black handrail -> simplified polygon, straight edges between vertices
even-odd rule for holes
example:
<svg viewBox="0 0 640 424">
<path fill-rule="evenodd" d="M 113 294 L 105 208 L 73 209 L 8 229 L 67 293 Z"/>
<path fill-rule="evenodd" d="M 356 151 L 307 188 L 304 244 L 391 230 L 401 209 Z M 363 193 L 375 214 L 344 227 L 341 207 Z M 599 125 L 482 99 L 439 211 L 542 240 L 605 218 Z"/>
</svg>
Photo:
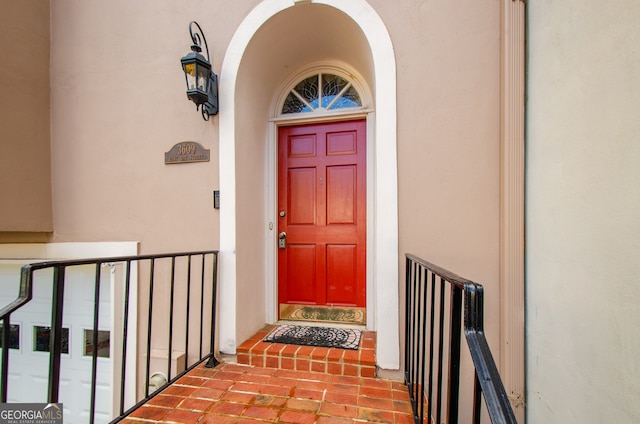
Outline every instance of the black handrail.
<svg viewBox="0 0 640 424">
<path fill-rule="evenodd" d="M 444 413 L 447 423 L 457 423 L 460 417 L 460 383 L 461 341 L 463 332 L 474 366 L 474 381 L 472 409 L 468 418 L 460 419 L 464 422 L 480 423 L 482 396 L 485 400 L 486 409 L 493 424 L 509 424 L 517 422 L 484 333 L 483 322 L 483 287 L 411 254 L 406 254 L 405 377 L 416 423 L 431 422 L 441 423 Z M 448 373 L 446 383 L 443 379 L 443 372 Z"/>
<path fill-rule="evenodd" d="M 19 295 L 14 301 L 0 310 L 3 331 L 0 388 L 0 402 L 7 403 L 9 366 L 9 339 L 11 315 L 29 302 L 33 297 L 33 275 L 36 270 L 53 269 L 52 314 L 50 332 L 48 391 L 46 402 L 57 403 L 59 398 L 65 283 L 66 270 L 73 267 L 87 265 L 95 265 L 93 315 L 93 339 L 90 408 L 89 420 L 91 424 L 95 421 L 96 380 L 97 370 L 100 293 L 101 266 L 119 263 L 123 263 L 125 267 L 125 279 L 122 330 L 122 363 L 120 372 L 119 415 L 113 419 L 111 423 L 119 422 L 140 406 L 159 393 L 161 389 L 150 393 L 148 388 L 152 337 L 152 306 L 154 302 L 154 285 L 156 273 L 156 261 L 164 259 L 171 259 L 171 271 L 169 277 L 171 299 L 169 313 L 169 324 L 167 340 L 154 340 L 156 346 L 168 346 L 167 369 L 167 382 L 162 388 L 166 387 L 206 360 L 206 367 L 214 367 L 219 363 L 214 356 L 216 317 L 218 251 L 202 251 L 149 255 L 127 256 L 73 260 L 49 261 L 24 265 L 21 270 Z M 138 402 L 134 405 L 125 405 L 125 390 L 127 379 L 135 377 L 126 375 L 129 322 L 132 264 L 148 263 L 148 285 L 149 291 L 148 304 L 139 304 L 141 308 L 147 307 L 149 311 L 148 320 L 146 324 L 148 333 L 146 352 L 146 379 L 143 399 L 138 399 L 136 387 L 136 398 Z M 177 279 L 182 283 L 186 282 L 186 299 L 180 299 L 186 306 L 186 328 L 184 328 L 184 344 L 180 343 L 185 352 L 185 369 L 174 376 L 171 375 L 172 350 L 174 345 L 174 313 L 177 300 L 173 294 Z M 192 295 L 200 297 L 200 323 L 195 325 L 189 321 Z M 199 337 L 199 351 L 195 359 L 190 361 L 188 345 L 191 331 Z M 176 275 L 176 260 L 186 259 L 186 276 Z M 210 334 L 208 354 L 203 353 L 203 339 L 208 328 Z M 192 293 L 191 278 L 200 280 L 200 292 Z M 210 308 L 211 318 L 210 324 L 204 322 L 205 307 Z M 206 282 L 211 284 L 211 293 L 207 302 L 205 302 Z M 193 262 L 201 262 L 200 272 L 191 269 Z M 138 276 L 143 275 L 139 268 Z M 191 260 L 199 257 L 199 261 Z M 209 273 L 205 272 L 209 266 Z"/>
</svg>

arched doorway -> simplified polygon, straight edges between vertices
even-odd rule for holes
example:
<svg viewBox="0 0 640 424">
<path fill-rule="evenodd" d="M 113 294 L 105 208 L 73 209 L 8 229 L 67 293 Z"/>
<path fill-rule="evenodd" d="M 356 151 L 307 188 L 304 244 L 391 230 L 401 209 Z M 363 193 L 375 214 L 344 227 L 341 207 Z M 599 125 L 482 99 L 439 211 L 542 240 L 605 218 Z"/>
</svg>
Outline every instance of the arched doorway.
<svg viewBox="0 0 640 424">
<path fill-rule="evenodd" d="M 264 113 L 260 119 L 265 120 L 270 105 L 243 103 L 243 99 L 255 98 L 256 94 L 264 95 L 270 82 L 274 93 L 288 61 L 299 60 L 298 66 L 320 59 L 320 53 L 340 58 L 342 51 L 325 46 L 342 46 L 344 42 L 318 43 L 316 49 L 300 50 L 297 56 L 273 57 L 288 48 L 297 49 L 295 37 L 281 35 L 278 51 L 270 55 L 265 53 L 270 47 L 262 44 L 284 26 L 275 24 L 277 20 L 289 18 L 287 28 L 300 22 L 312 8 L 314 19 L 324 14 L 331 22 L 340 21 L 350 33 L 349 42 L 359 43 L 345 59 L 369 64 L 367 78 L 375 95 L 372 109 L 366 112 L 367 136 L 370 154 L 368 172 L 371 225 L 367 227 L 368 253 L 367 285 L 372 288 L 367 293 L 368 326 L 387 342 L 378 346 L 377 358 L 379 367 L 390 369 L 399 368 L 397 179 L 396 144 L 395 61 L 388 32 L 376 12 L 364 1 L 341 2 L 333 0 L 317 1 L 312 3 L 268 0 L 259 4 L 245 19 L 238 28 L 228 47 L 220 77 L 220 187 L 221 193 L 220 228 L 220 351 L 234 354 L 237 343 L 255 329 L 249 327 L 257 324 L 257 313 L 239 319 L 240 303 L 243 310 L 263 310 L 262 320 L 271 320 L 269 313 L 274 302 L 273 283 L 252 287 L 256 280 L 274 278 L 267 267 L 276 261 L 266 247 L 273 238 L 273 228 L 269 228 L 269 210 L 275 211 L 275 207 L 269 206 L 269 199 L 276 199 L 269 184 L 265 182 L 257 189 L 255 183 L 257 161 L 243 163 L 245 152 L 249 158 L 263 155 L 265 159 L 276 152 L 257 145 L 251 150 L 240 142 L 275 137 L 275 130 L 283 121 L 272 120 L 263 126 L 257 124 L 260 113 Z M 253 195 L 262 200 L 262 204 L 240 209 L 240 197 Z M 260 235 L 263 250 L 243 239 Z M 275 175 L 267 159 L 263 175 Z M 264 213 L 261 218 L 255 214 L 247 218 L 246 214 L 261 208 Z M 317 41 L 328 34 L 319 33 L 310 39 Z M 244 170 L 254 173 L 251 181 Z M 260 258 L 262 265 L 256 263 L 255 258 Z"/>
</svg>

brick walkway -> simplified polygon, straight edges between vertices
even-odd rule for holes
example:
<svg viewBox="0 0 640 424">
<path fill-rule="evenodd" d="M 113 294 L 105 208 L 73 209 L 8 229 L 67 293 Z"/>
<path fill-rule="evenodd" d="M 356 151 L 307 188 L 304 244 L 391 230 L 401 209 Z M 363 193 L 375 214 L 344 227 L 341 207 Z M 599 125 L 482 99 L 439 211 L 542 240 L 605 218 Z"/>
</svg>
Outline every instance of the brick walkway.
<svg viewBox="0 0 640 424">
<path fill-rule="evenodd" d="M 267 368 L 229 363 L 223 363 L 212 369 L 197 367 L 132 414 L 122 423 L 139 424 L 144 422 L 197 424 L 266 423 L 321 424 L 344 424 L 370 422 L 397 424 L 401 423 L 412 424 L 413 420 L 406 387 L 400 382 L 375 378 L 346 376 L 315 372 Z"/>
</svg>

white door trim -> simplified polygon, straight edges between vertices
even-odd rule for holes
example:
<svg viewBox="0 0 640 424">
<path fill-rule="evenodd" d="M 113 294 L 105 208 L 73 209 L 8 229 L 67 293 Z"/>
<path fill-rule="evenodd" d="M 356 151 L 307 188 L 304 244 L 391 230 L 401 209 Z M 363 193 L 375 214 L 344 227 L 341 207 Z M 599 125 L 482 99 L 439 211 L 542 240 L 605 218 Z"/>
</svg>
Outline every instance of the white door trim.
<svg viewBox="0 0 640 424">
<path fill-rule="evenodd" d="M 398 285 L 398 208 L 396 130 L 396 84 L 395 57 L 389 33 L 381 19 L 372 7 L 364 0 L 354 0 L 347 2 L 336 0 L 311 0 L 316 3 L 336 8 L 351 18 L 362 30 L 370 45 L 375 73 L 375 120 L 372 113 L 367 121 L 374 128 L 368 128 L 374 160 L 369 165 L 373 172 L 372 219 L 368 223 L 368 247 L 372 253 L 371 258 L 372 274 L 370 283 L 372 300 L 375 304 L 375 313 L 371 325 L 378 333 L 378 339 L 386 341 L 377 345 L 377 365 L 386 369 L 400 369 L 400 351 Z M 220 190 L 224 193 L 225 201 L 220 210 L 220 309 L 219 346 L 222 353 L 236 353 L 236 242 L 235 119 L 234 101 L 237 78 L 242 58 L 253 36 L 266 21 L 278 13 L 297 4 L 292 0 L 265 0 L 256 6 L 245 18 L 236 31 L 230 42 L 223 61 L 220 79 L 220 104 L 219 123 L 220 147 L 219 158 Z"/>
<path fill-rule="evenodd" d="M 369 247 L 369 241 L 374 236 L 369 226 L 373 221 L 374 199 L 372 167 L 368 164 L 374 163 L 373 149 L 368 148 L 375 145 L 373 134 L 374 128 L 371 122 L 374 118 L 373 109 L 373 97 L 370 89 L 360 74 L 346 63 L 333 60 L 309 63 L 291 74 L 277 90 L 272 107 L 272 117 L 269 123 L 266 156 L 267 161 L 264 190 L 267 195 L 265 201 L 266 219 L 269 225 L 265 233 L 265 273 L 267 280 L 265 295 L 266 319 L 267 323 L 275 323 L 278 319 L 277 312 L 279 307 L 277 293 L 278 286 L 277 273 L 277 247 L 276 232 L 270 228 L 275 227 L 278 220 L 277 190 L 278 184 L 278 131 L 281 126 L 292 126 L 330 122 L 340 122 L 364 118 L 366 122 L 366 191 L 366 226 L 367 230 L 366 293 L 367 329 L 374 330 L 375 305 L 373 294 L 373 254 Z M 282 115 L 281 110 L 284 102 L 294 85 L 304 78 L 317 73 L 333 73 L 341 76 L 350 82 L 357 90 L 362 100 L 362 108 L 345 109 L 335 112 L 305 113 Z"/>
</svg>

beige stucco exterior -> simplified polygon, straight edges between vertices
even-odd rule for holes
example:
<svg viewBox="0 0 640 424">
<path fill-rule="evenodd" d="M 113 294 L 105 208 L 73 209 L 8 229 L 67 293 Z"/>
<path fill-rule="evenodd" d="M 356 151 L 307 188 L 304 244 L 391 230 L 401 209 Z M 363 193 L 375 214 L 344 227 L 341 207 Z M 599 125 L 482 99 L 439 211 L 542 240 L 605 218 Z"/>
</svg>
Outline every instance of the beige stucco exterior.
<svg viewBox="0 0 640 424">
<path fill-rule="evenodd" d="M 524 1 L 499 1 L 273 0 L 199 1 L 62 0 L 23 2 L 0 0 L 0 52 L 6 65 L 0 68 L 0 242 L 138 242 L 140 254 L 221 248 L 221 350 L 231 353 L 243 340 L 275 316 L 274 233 L 269 227 L 275 213 L 274 138 L 278 126 L 293 123 L 278 117 L 278 101 L 294 76 L 308 68 L 337 67 L 354 78 L 367 102 L 357 116 L 368 121 L 368 287 L 369 327 L 394 341 L 379 352 L 382 370 L 396 376 L 402 365 L 404 253 L 413 253 L 486 286 L 485 330 L 521 423 L 526 398 L 529 422 L 637 421 L 638 370 L 635 358 L 640 347 L 634 328 L 640 318 L 632 300 L 638 272 L 638 163 L 639 58 L 636 49 L 640 8 L 635 0 L 588 6 L 576 0 L 528 2 L 528 60 L 526 206 L 524 210 Z M 179 58 L 189 51 L 189 21 L 197 19 L 207 38 L 214 71 L 220 76 L 221 112 L 206 123 L 186 96 Z M 181 141 L 196 141 L 211 151 L 210 162 L 165 165 L 163 153 Z M 213 209 L 213 190 L 221 189 L 221 210 Z M 524 274 L 524 218 L 527 225 L 527 270 Z M 524 334 L 527 338 L 527 391 L 525 395 Z M 524 319 L 524 277 L 527 288 L 526 333 Z M 23 87 L 32 76 L 37 85 Z"/>
<path fill-rule="evenodd" d="M 53 230 L 51 195 L 50 120 L 50 16 L 49 3 L 43 1 L 23 3 L 1 1 L 0 6 L 0 54 L 3 64 L 0 69 L 0 105 L 2 152 L 0 156 L 0 186 L 2 190 L 2 198 L 0 210 L 0 241 L 42 241 L 47 239 L 47 233 Z"/>
<path fill-rule="evenodd" d="M 54 218 L 54 241 L 139 240 L 141 253 L 213 248 L 217 237 L 217 215 L 213 207 L 213 191 L 217 186 L 217 141 L 215 119 L 208 125 L 203 125 L 200 115 L 192 107 L 180 108 L 185 98 L 182 86 L 179 58 L 186 53 L 184 30 L 180 31 L 177 23 L 182 15 L 187 24 L 196 11 L 176 2 L 158 5 L 154 2 L 52 2 L 51 97 L 52 172 Z M 198 141 L 211 151 L 211 161 L 186 165 L 164 165 L 164 153 L 181 141 Z M 221 56 L 218 44 L 212 42 L 213 58 Z M 166 89 L 172 86 L 181 91 Z"/>
</svg>

